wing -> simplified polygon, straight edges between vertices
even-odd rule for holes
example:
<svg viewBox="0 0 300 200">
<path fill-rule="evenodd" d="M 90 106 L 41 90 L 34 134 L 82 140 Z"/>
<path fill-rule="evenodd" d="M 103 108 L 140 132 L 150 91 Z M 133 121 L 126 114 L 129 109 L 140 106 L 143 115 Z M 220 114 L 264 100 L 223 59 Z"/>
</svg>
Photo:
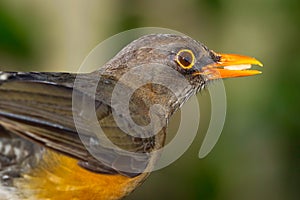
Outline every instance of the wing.
<svg viewBox="0 0 300 200">
<path fill-rule="evenodd" d="M 140 173 L 127 173 L 133 168 L 140 168 L 141 173 L 147 166 L 149 162 L 149 158 L 139 159 L 131 158 L 105 146 L 98 144 L 93 146 L 104 159 L 110 159 L 109 163 L 100 161 L 93 156 L 83 143 L 77 132 L 74 122 L 73 115 L 72 100 L 73 86 L 76 76 L 75 74 L 63 73 L 28 73 L 0 72 L 0 125 L 11 132 L 27 139 L 41 144 L 46 147 L 75 158 L 79 160 L 79 164 L 89 170 L 101 173 L 106 173 L 113 174 L 120 173 L 132 177 Z M 155 138 L 137 139 L 122 132 L 115 123 L 112 116 L 112 110 L 108 103 L 110 95 L 114 87 L 115 81 L 108 77 L 95 77 L 91 74 L 83 74 L 76 77 L 86 82 L 76 91 L 80 97 L 88 99 L 92 97 L 90 89 L 92 84 L 98 84 L 97 91 L 100 91 L 95 101 L 95 106 L 97 118 L 107 137 L 120 148 L 135 152 L 148 152 L 152 143 Z M 95 135 L 87 130 L 83 135 L 87 142 L 95 140 Z M 88 127 L 90 122 L 89 119 L 81 118 L 82 127 Z M 121 172 L 117 165 L 126 165 L 129 169 Z M 75 112 L 79 113 L 83 111 L 75 108 Z M 165 129 L 162 132 L 164 136 Z"/>
</svg>

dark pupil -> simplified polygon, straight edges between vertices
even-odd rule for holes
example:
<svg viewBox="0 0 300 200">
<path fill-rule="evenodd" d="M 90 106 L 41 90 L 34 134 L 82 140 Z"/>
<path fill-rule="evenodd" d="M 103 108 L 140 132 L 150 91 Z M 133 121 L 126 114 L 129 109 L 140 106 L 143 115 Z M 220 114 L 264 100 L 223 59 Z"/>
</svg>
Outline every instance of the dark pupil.
<svg viewBox="0 0 300 200">
<path fill-rule="evenodd" d="M 188 67 L 192 62 L 192 57 L 189 52 L 181 52 L 179 55 L 179 60 L 182 65 L 186 67 Z"/>
</svg>

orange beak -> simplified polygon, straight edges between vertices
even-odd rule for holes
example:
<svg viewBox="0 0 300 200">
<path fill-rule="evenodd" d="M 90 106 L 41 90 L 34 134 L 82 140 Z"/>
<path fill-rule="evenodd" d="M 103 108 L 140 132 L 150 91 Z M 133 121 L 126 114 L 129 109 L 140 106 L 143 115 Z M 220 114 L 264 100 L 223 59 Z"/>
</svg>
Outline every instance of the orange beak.
<svg viewBox="0 0 300 200">
<path fill-rule="evenodd" d="M 202 74 L 206 75 L 209 79 L 228 78 L 239 77 L 257 75 L 255 74 L 260 74 L 263 72 L 256 70 L 252 70 L 250 69 L 252 65 L 257 65 L 262 67 L 263 65 L 262 63 L 254 58 L 246 56 L 231 54 L 215 54 L 220 58 L 218 62 L 209 65 L 202 68 L 202 72 L 199 73 Z"/>
</svg>

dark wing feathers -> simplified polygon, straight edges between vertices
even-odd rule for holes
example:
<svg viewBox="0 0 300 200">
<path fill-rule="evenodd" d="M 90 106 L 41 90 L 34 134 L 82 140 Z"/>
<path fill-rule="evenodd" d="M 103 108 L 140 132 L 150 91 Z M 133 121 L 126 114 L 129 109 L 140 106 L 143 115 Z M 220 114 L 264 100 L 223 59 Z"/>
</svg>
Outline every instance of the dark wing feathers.
<svg viewBox="0 0 300 200">
<path fill-rule="evenodd" d="M 97 163 L 97 171 L 102 172 L 101 167 L 101 163 L 90 154 L 82 143 L 75 129 L 72 112 L 72 87 L 75 75 L 66 73 L 28 73 L 2 72 L 0 75 L 0 124 L 6 129 L 15 134 L 32 141 L 39 143 L 46 147 L 68 155 L 84 162 Z M 108 170 L 108 167 L 103 167 L 105 173 L 117 173 L 112 169 Z M 88 166 L 87 163 L 82 166 Z M 92 169 L 93 165 L 88 167 Z"/>
<path fill-rule="evenodd" d="M 111 173 L 109 174 L 121 173 L 128 176 L 136 176 L 137 174 L 128 173 L 119 171 L 114 167 L 100 162 L 92 156 L 83 144 L 76 130 L 74 123 L 72 109 L 72 100 L 73 84 L 76 76 L 74 74 L 62 73 L 30 73 L 0 72 L 0 125 L 11 132 L 20 136 L 41 144 L 46 147 L 68 155 L 79 160 L 80 166 L 99 173 Z M 99 82 L 104 84 L 99 84 L 98 91 L 101 91 L 96 100 L 96 111 L 99 122 L 108 134 L 109 139 L 119 146 L 127 150 L 144 152 L 148 144 L 148 140 L 135 140 L 134 138 L 123 133 L 112 121 L 111 107 L 106 103 L 110 100 L 107 99 L 113 88 L 114 81 L 109 79 L 101 78 Z M 104 150 L 100 153 L 110 153 L 114 158 L 116 163 L 120 160 L 126 160 L 123 164 L 127 162 L 128 169 L 132 168 L 132 163 L 139 163 L 131 158 L 123 159 L 126 157 L 104 148 L 106 147 L 98 146 Z M 93 82 L 91 76 L 85 76 L 78 76 L 87 83 L 79 89 L 80 95 L 90 98 L 89 91 L 89 84 L 94 84 L 98 82 Z M 140 161 L 144 169 L 147 165 L 148 159 Z M 87 130 L 85 137 L 89 138 L 93 136 Z M 82 118 L 83 123 L 88 124 L 89 122 Z"/>
</svg>

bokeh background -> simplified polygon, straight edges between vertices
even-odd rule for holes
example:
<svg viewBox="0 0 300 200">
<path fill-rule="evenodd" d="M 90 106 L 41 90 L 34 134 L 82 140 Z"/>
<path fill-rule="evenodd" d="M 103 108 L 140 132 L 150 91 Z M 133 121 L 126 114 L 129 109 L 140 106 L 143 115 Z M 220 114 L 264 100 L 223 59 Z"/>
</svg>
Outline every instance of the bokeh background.
<svg viewBox="0 0 300 200">
<path fill-rule="evenodd" d="M 226 123 L 220 139 L 208 157 L 199 160 L 198 155 L 202 136 L 198 136 L 189 150 L 178 160 L 169 167 L 153 173 L 142 186 L 126 199 L 184 199 L 231 200 L 264 199 L 282 200 L 299 199 L 300 173 L 300 89 L 300 40 L 300 1 L 294 0 L 173 0 L 116 0 L 112 1 L 80 0 L 0 0 L 0 70 L 37 71 L 73 71 L 79 67 L 85 57 L 99 42 L 121 31 L 137 27 L 152 26 L 168 28 L 182 32 L 204 43 L 217 52 L 236 53 L 254 56 L 264 63 L 263 74 L 259 76 L 225 80 L 228 102 Z M 199 95 L 200 100 L 208 95 L 204 93 Z"/>
</svg>

